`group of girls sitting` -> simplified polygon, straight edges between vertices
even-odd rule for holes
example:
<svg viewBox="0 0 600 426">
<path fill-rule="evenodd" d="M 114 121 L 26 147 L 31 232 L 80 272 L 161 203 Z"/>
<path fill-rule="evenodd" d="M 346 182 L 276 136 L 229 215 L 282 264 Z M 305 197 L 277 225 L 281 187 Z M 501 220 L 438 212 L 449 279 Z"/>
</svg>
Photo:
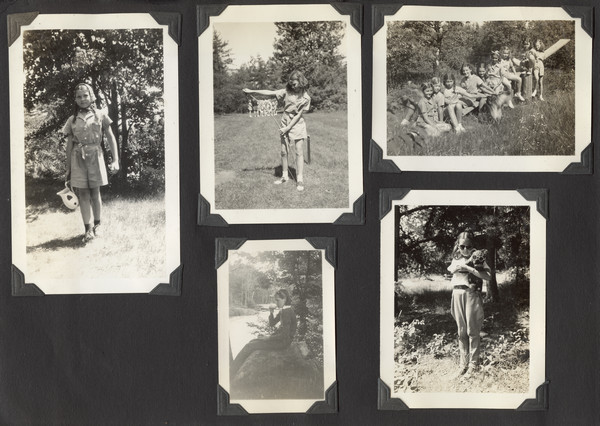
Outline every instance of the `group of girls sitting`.
<svg viewBox="0 0 600 426">
<path fill-rule="evenodd" d="M 513 57 L 507 47 L 492 52 L 490 64 L 482 63 L 476 70 L 476 75 L 470 64 L 462 64 L 461 69 L 462 79 L 457 83 L 453 74 L 449 73 L 443 75 L 442 79 L 435 77 L 421 85 L 418 99 L 403 92 L 401 101 L 408 113 L 402 121 L 401 125 L 407 125 L 416 119 L 417 126 L 424 128 L 428 136 L 437 136 L 441 133 L 453 130 L 457 133 L 467 131 L 462 123 L 463 116 L 474 110 L 480 112 L 487 104 L 490 109 L 500 110 L 504 105 L 514 109 L 512 98 L 525 101 L 521 93 L 524 79 L 532 75 L 532 97 L 538 96 L 543 102 L 543 79 L 544 73 L 543 58 L 544 45 L 540 40 L 536 40 L 535 47 L 531 49 L 531 44 L 527 38 L 523 43 L 523 53 L 518 57 Z"/>
</svg>

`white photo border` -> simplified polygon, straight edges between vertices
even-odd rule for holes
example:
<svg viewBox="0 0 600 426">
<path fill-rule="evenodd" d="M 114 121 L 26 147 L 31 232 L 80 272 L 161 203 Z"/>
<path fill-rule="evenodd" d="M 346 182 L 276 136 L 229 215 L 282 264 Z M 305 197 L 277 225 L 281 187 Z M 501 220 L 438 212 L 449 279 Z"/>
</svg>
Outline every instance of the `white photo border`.
<svg viewBox="0 0 600 426">
<path fill-rule="evenodd" d="M 403 198 L 391 201 L 391 210 L 381 219 L 380 226 L 381 240 L 380 281 L 380 380 L 391 389 L 390 398 L 400 399 L 409 409 L 436 408 L 518 409 L 527 399 L 536 399 L 537 388 L 546 382 L 545 369 L 546 337 L 546 219 L 537 211 L 537 201 L 527 201 L 518 191 L 422 190 L 411 190 Z M 393 208 L 398 205 L 465 206 L 530 206 L 530 347 L 529 392 L 521 393 L 411 393 L 393 391 L 394 377 L 394 263 L 393 249 L 395 240 Z"/>
<path fill-rule="evenodd" d="M 402 6 L 396 14 L 384 16 L 384 24 L 373 36 L 373 66 L 372 139 L 383 151 L 382 159 L 391 161 L 402 171 L 463 171 L 486 172 L 562 172 L 573 163 L 581 163 L 582 154 L 591 143 L 592 113 L 592 38 L 582 27 L 582 19 L 572 17 L 561 7 L 453 7 L 413 6 Z M 534 15 L 537 20 L 567 20 L 575 22 L 575 54 L 576 60 L 575 73 L 575 151 L 573 155 L 555 156 L 440 156 L 387 156 L 387 81 L 386 72 L 387 36 L 388 22 L 404 20 L 413 21 L 430 21 L 441 20 L 462 21 L 479 19 L 489 21 L 524 20 Z"/>
<path fill-rule="evenodd" d="M 210 214 L 219 216 L 228 224 L 291 223 L 333 223 L 344 214 L 353 214 L 354 203 L 363 196 L 362 161 L 362 110 L 361 87 L 361 35 L 352 25 L 351 15 L 341 14 L 331 4 L 313 5 L 229 5 L 217 16 L 210 16 L 207 28 L 198 37 L 199 96 L 200 184 L 200 195 L 210 207 Z M 213 101 L 214 97 L 212 60 L 205 60 L 212 57 L 213 47 L 214 23 L 263 22 L 329 21 L 342 21 L 346 24 L 347 52 L 348 151 L 349 205 L 343 208 L 294 209 L 217 209 L 215 205 L 215 173 L 214 116 Z"/>
<path fill-rule="evenodd" d="M 171 282 L 171 276 L 182 277 L 176 271 L 181 269 L 180 245 L 179 176 L 179 114 L 178 85 L 178 43 L 169 36 L 168 25 L 161 25 L 148 13 L 121 14 L 38 14 L 30 24 L 21 26 L 19 37 L 9 46 L 10 120 L 11 183 L 12 257 L 12 265 L 22 272 L 27 283 L 31 282 L 26 265 L 26 240 L 24 138 L 24 92 L 25 76 L 23 72 L 23 31 L 36 30 L 60 30 L 145 29 L 150 28 L 163 30 L 164 95 L 165 207 L 165 238 L 166 246 L 165 269 L 159 277 L 135 278 L 106 277 L 95 279 L 37 279 L 33 283 L 45 294 L 90 294 L 121 293 L 148 293 L 162 284 Z"/>
<path fill-rule="evenodd" d="M 327 394 L 329 389 L 336 384 L 336 343 L 335 320 L 335 269 L 326 258 L 326 249 L 317 249 L 306 240 L 299 239 L 295 240 L 246 240 L 236 249 L 227 249 L 227 254 L 232 251 L 243 251 L 253 253 L 264 251 L 322 251 L 323 341 L 323 386 L 324 392 L 322 400 L 307 399 L 287 400 L 277 400 L 277 405 L 271 400 L 242 400 L 230 399 L 229 403 L 238 404 L 250 414 L 261 413 L 303 413 L 310 409 L 314 404 L 322 401 L 327 403 Z M 228 254 L 225 261 L 217 263 L 217 296 L 218 318 L 218 368 L 219 386 L 230 395 L 229 356 L 230 352 L 229 343 L 229 262 Z M 217 238 L 217 245 L 221 242 Z"/>
</svg>

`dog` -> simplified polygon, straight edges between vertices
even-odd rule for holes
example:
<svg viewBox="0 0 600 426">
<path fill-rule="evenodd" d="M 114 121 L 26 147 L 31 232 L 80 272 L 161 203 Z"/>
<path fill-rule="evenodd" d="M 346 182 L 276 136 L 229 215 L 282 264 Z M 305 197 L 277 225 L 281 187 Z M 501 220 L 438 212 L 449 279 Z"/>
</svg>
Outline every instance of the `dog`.
<svg viewBox="0 0 600 426">
<path fill-rule="evenodd" d="M 484 250 L 474 250 L 467 262 L 466 265 L 474 268 L 479 271 L 483 271 L 486 258 L 487 258 L 487 250 L 483 249 Z M 469 286 L 481 292 L 483 284 L 483 280 L 479 278 L 472 274 L 468 275 Z"/>
<path fill-rule="evenodd" d="M 511 95 L 505 92 L 500 93 L 488 96 L 486 101 L 486 105 L 492 119 L 497 123 L 502 119 L 502 109 L 505 105 L 507 106 L 511 105 L 512 97 Z"/>
</svg>

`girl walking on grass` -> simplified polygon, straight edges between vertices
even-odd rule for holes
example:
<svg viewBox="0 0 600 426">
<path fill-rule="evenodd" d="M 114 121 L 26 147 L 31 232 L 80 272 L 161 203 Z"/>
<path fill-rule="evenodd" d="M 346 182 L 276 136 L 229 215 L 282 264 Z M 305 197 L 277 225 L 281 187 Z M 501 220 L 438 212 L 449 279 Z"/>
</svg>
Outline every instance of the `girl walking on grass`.
<svg viewBox="0 0 600 426">
<path fill-rule="evenodd" d="M 469 274 L 486 281 L 491 279 L 489 266 L 484 262 L 482 268 L 477 269 L 473 266 L 467 265 L 474 250 L 473 242 L 475 238 L 471 232 L 463 232 L 458 235 L 452 254 L 452 260 L 448 270 L 452 275 L 451 283 L 453 287 L 451 303 L 451 314 L 457 323 L 459 348 L 460 353 L 459 376 L 476 372 L 478 368 L 480 348 L 480 334 L 484 317 L 481 289 L 475 284 L 469 282 Z"/>
<path fill-rule="evenodd" d="M 257 94 L 265 96 L 275 97 L 279 102 L 283 102 L 284 106 L 283 116 L 280 124 L 282 177 L 273 183 L 277 185 L 286 183 L 289 179 L 288 169 L 289 171 L 289 150 L 294 148 L 296 161 L 296 187 L 298 191 L 304 191 L 304 185 L 303 171 L 304 165 L 304 145 L 307 138 L 306 124 L 304 119 L 303 114 L 309 110 L 311 99 L 307 91 L 309 84 L 302 72 L 295 70 L 289 75 L 287 84 L 285 88 L 278 90 L 259 90 L 243 89 L 244 93 L 249 94 Z"/>
<path fill-rule="evenodd" d="M 92 87 L 86 83 L 79 83 L 75 88 L 74 92 L 75 102 L 73 115 L 68 119 L 62 130 L 67 139 L 66 154 L 66 183 L 71 184 L 78 196 L 81 214 L 85 229 L 82 241 L 86 243 L 99 236 L 101 232 L 101 226 L 102 203 L 100 191 L 100 187 L 108 184 L 107 172 L 101 144 L 104 135 L 106 135 L 113 160 L 109 167 L 111 171 L 119 170 L 117 144 L 110 125 L 113 121 L 102 111 L 96 109 L 95 103 L 96 99 Z"/>
</svg>

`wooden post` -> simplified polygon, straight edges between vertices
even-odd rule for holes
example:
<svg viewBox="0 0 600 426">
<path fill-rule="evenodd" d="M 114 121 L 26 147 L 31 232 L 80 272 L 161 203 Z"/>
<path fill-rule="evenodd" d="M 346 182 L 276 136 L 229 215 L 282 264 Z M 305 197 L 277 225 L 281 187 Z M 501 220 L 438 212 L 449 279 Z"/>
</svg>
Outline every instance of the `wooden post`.
<svg viewBox="0 0 600 426">
<path fill-rule="evenodd" d="M 522 94 L 523 98 L 527 101 L 530 101 L 532 96 L 532 75 L 530 74 L 528 75 L 523 75 L 522 80 Z"/>
</svg>

